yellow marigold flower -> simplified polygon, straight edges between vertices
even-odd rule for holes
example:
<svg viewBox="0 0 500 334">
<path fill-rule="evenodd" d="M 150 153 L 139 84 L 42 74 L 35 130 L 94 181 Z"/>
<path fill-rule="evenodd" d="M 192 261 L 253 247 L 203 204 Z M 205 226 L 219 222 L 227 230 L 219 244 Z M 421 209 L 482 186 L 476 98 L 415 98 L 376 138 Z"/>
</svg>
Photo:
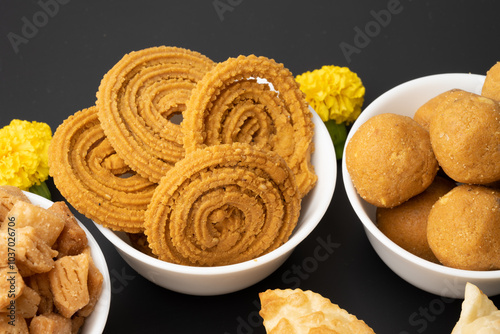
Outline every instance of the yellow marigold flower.
<svg viewBox="0 0 500 334">
<path fill-rule="evenodd" d="M 36 121 L 32 122 L 14 119 L 9 125 L 0 129 L 0 185 L 8 185 L 15 186 L 23 190 L 27 190 L 34 185 L 39 185 L 47 179 L 49 174 L 48 157 L 48 149 L 52 136 L 52 132 L 48 124 Z"/>
<path fill-rule="evenodd" d="M 348 68 L 330 65 L 332 66 L 324 66 L 320 69 L 315 70 L 311 72 L 306 72 L 296 77 L 296 81 L 300 84 L 300 89 L 305 93 L 307 102 L 311 105 L 321 118 L 325 122 L 329 120 L 334 120 L 337 124 L 344 123 L 349 124 L 355 121 L 361 112 L 361 108 L 364 101 L 365 88 L 360 78 Z"/>
</svg>

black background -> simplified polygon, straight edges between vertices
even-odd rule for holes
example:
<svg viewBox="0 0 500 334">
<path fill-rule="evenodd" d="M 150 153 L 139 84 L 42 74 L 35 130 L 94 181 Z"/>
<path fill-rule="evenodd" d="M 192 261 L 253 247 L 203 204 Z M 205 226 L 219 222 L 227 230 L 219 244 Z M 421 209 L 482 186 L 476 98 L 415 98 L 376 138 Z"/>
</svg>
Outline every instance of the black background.
<svg viewBox="0 0 500 334">
<path fill-rule="evenodd" d="M 184 47 L 203 53 L 217 62 L 243 54 L 264 55 L 285 64 L 295 75 L 327 65 L 347 66 L 361 77 L 366 88 L 365 106 L 390 88 L 411 79 L 431 74 L 455 72 L 484 74 L 500 57 L 500 3 L 494 0 L 484 1 L 447 0 L 443 1 L 402 0 L 265 1 L 261 0 L 151 1 L 44 0 L 38 1 L 0 0 L 0 127 L 6 125 L 14 118 L 47 122 L 54 131 L 61 122 L 76 111 L 93 105 L 101 77 L 126 53 L 151 46 L 166 45 Z M 422 291 L 405 282 L 384 265 L 372 249 L 345 195 L 339 166 L 338 180 L 331 206 L 318 227 L 274 274 L 253 286 L 238 292 L 220 296 L 206 297 L 184 295 L 161 288 L 143 278 L 126 264 L 88 219 L 77 215 L 98 240 L 106 256 L 112 282 L 112 303 L 105 333 L 265 333 L 259 315 L 258 293 L 269 288 L 300 287 L 318 292 L 365 321 L 378 333 L 450 333 L 459 316 L 462 301 L 445 299 Z M 315 249 L 321 245 L 317 238 L 330 239 L 337 247 L 326 260 L 311 262 Z M 55 200 L 63 199 L 48 180 Z M 500 307 L 499 296 L 491 298 Z"/>
</svg>

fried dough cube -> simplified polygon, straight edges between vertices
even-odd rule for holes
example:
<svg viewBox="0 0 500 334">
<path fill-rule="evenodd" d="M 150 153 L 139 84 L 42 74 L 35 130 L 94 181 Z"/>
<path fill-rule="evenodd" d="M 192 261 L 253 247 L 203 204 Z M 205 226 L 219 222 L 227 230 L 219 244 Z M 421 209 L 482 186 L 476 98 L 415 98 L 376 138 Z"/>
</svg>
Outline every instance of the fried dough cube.
<svg viewBox="0 0 500 334">
<path fill-rule="evenodd" d="M 5 185 L 0 187 L 0 223 L 6 219 L 8 213 L 16 202 L 19 201 L 30 202 L 28 198 L 19 188 L 12 186 Z"/>
<path fill-rule="evenodd" d="M 88 304 L 79 310 L 77 314 L 84 317 L 88 317 L 92 313 L 99 298 L 102 290 L 103 280 L 103 276 L 97 267 L 96 267 L 90 254 L 90 247 L 87 247 L 83 254 L 87 255 L 89 259 L 88 285 L 89 296 L 89 300 Z"/>
<path fill-rule="evenodd" d="M 45 243 L 45 241 L 40 238 L 35 228 L 31 226 L 25 226 L 27 227 L 20 228 L 16 230 L 16 264 L 23 277 L 29 276 L 38 273 L 42 273 L 50 271 L 54 266 L 54 262 L 53 258 L 57 256 L 58 252 L 54 250 Z"/>
<path fill-rule="evenodd" d="M 43 208 L 33 204 L 20 201 L 17 201 L 9 212 L 8 217 L 11 221 L 15 222 L 15 228 L 21 228 L 26 226 L 30 226 L 34 227 L 38 236 L 47 243 L 47 245 L 51 247 L 57 239 L 64 227 L 65 223 L 63 219 L 57 215 L 50 212 Z M 5 224 L 2 225 L 2 230 L 6 229 Z"/>
<path fill-rule="evenodd" d="M 42 273 L 40 274 L 32 275 L 27 282 L 28 286 L 37 292 L 41 299 L 38 306 L 38 314 L 45 314 L 50 313 L 54 311 L 53 295 L 50 286 L 50 282 L 49 278 L 48 273 Z"/>
<path fill-rule="evenodd" d="M 66 256 L 57 260 L 54 268 L 49 273 L 50 284 L 54 299 L 54 304 L 60 314 L 67 318 L 69 318 L 77 311 L 89 303 L 88 279 L 89 265 L 89 258 L 87 254 L 81 254 L 74 256 Z"/>
<path fill-rule="evenodd" d="M 60 201 L 55 203 L 47 210 L 61 217 L 65 223 L 64 227 L 54 245 L 53 246 L 59 253 L 58 257 L 77 255 L 83 252 L 83 250 L 87 247 L 88 243 L 87 237 L 85 231 L 81 228 L 73 214 L 65 202 Z"/>
<path fill-rule="evenodd" d="M 9 264 L 9 266 L 0 269 L 0 291 L 3 291 L 0 295 L 0 310 L 4 311 L 11 303 L 11 301 L 15 300 L 22 295 L 25 288 L 25 283 L 22 277 L 17 268 L 14 264 Z"/>
<path fill-rule="evenodd" d="M 32 318 L 37 315 L 38 306 L 40 302 L 41 298 L 39 294 L 33 289 L 26 285 L 22 294 L 16 301 L 16 316 L 20 315 L 27 319 Z"/>
<path fill-rule="evenodd" d="M 78 334 L 80 329 L 83 325 L 85 321 L 85 317 L 79 316 L 75 316 L 71 318 L 72 329 L 71 332 L 73 334 Z"/>
<path fill-rule="evenodd" d="M 0 316 L 0 333 L 7 334 L 29 334 L 28 327 L 26 321 L 22 316 L 16 315 L 12 315 L 12 318 L 9 317 L 9 314 L 3 313 Z"/>
<path fill-rule="evenodd" d="M 39 315 L 32 319 L 29 329 L 31 334 L 72 334 L 72 323 L 71 319 L 66 318 L 58 314 L 54 313 L 48 313 L 50 314 Z"/>
</svg>

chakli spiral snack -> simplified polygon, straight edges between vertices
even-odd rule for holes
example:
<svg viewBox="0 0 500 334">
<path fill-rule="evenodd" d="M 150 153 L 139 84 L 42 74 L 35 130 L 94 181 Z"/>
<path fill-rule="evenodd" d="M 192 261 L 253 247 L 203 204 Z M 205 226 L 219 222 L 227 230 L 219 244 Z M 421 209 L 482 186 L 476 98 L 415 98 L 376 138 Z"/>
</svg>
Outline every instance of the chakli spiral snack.
<svg viewBox="0 0 500 334">
<path fill-rule="evenodd" d="M 301 196 L 305 196 L 314 185 L 317 179 L 310 161 L 311 154 L 314 149 L 312 141 L 314 126 L 311 113 L 308 108 L 303 95 L 289 70 L 269 58 L 251 55 L 232 58 L 218 64 L 204 76 L 194 89 L 189 100 L 182 124 L 186 153 L 208 146 L 236 142 L 243 142 L 274 151 L 283 157 L 295 175 Z M 265 79 L 272 85 L 275 91 L 271 90 L 268 85 L 258 83 L 257 79 Z"/>
<path fill-rule="evenodd" d="M 71 116 L 60 125 L 54 134 L 49 150 L 49 159 L 50 171 L 55 184 L 63 196 L 80 212 L 89 218 L 104 226 L 112 229 L 135 233 L 143 231 L 144 214 L 157 185 L 132 171 L 117 154 L 105 136 L 98 120 L 98 109 L 94 106 L 80 111 Z"/>
<path fill-rule="evenodd" d="M 183 112 L 187 101 L 194 86 L 214 64 L 211 60 L 199 53 L 181 48 L 163 46 L 149 48 L 127 54 L 106 73 L 97 92 L 97 105 L 99 109 L 99 119 L 106 135 L 116 151 L 133 170 L 154 182 L 158 182 L 163 175 L 179 160 L 184 156 L 183 138 L 180 126 L 171 121 L 172 116 Z"/>
<path fill-rule="evenodd" d="M 242 143 L 216 145 L 193 151 L 175 165 L 159 183 L 146 213 L 145 230 L 150 246 L 159 259 L 183 265 L 207 266 L 226 265 L 246 261 L 271 251 L 287 241 L 298 221 L 301 200 L 294 179 L 294 175 L 280 156 L 272 151 L 264 151 Z"/>
</svg>

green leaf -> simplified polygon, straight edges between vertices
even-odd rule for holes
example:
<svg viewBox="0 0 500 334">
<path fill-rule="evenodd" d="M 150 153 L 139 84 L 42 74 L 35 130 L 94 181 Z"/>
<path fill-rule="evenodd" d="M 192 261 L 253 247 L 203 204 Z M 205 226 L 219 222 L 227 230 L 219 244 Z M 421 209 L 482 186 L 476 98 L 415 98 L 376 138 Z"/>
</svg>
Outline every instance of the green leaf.
<svg viewBox="0 0 500 334">
<path fill-rule="evenodd" d="M 37 185 L 37 184 L 34 185 L 27 190 L 30 192 L 39 195 L 46 198 L 50 200 L 52 200 L 50 190 L 49 190 L 47 185 L 45 182 L 41 182 L 41 183 Z"/>
<path fill-rule="evenodd" d="M 347 131 L 346 127 L 344 123 L 337 124 L 334 120 L 327 120 L 325 124 L 329 133 L 335 148 L 336 157 L 339 161 L 342 158 L 344 147 L 347 136 Z"/>
</svg>

